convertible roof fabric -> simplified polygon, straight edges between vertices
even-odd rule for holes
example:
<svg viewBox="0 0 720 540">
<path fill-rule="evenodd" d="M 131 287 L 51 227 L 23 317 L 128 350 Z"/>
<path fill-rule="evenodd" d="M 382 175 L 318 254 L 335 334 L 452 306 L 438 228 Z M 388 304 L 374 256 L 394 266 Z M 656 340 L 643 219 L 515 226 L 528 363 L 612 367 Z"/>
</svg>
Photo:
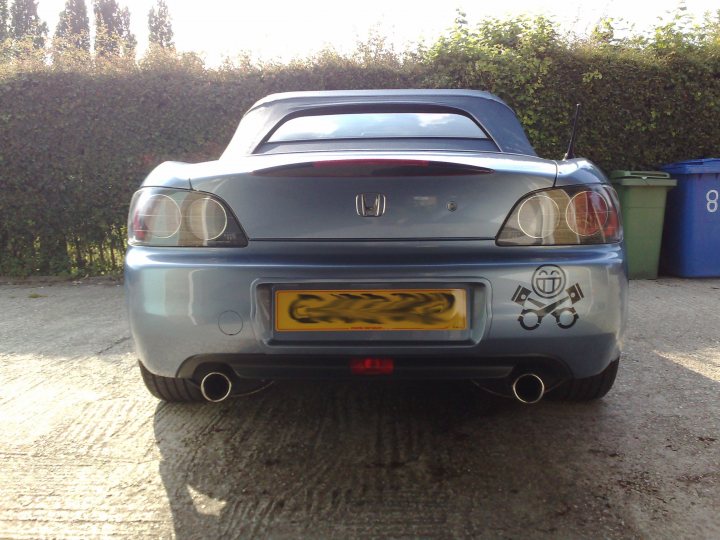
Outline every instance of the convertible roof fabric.
<svg viewBox="0 0 720 540">
<path fill-rule="evenodd" d="M 255 103 L 244 116 L 226 152 L 232 154 L 251 154 L 265 139 L 269 132 L 285 118 L 300 113 L 320 109 L 388 105 L 442 107 L 460 109 L 475 119 L 488 133 L 502 152 L 536 156 L 513 110 L 499 98 L 487 92 L 472 90 L 439 90 L 433 89 L 421 90 L 404 90 L 371 90 L 296 92 L 272 94 Z"/>
</svg>

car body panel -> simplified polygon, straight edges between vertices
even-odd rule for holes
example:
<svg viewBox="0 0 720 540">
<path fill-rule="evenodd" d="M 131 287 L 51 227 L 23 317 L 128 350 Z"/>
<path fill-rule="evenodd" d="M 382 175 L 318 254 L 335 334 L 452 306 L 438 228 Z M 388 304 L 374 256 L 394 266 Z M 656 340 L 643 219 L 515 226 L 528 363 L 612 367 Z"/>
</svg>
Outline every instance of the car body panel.
<svg viewBox="0 0 720 540">
<path fill-rule="evenodd" d="M 406 242 L 401 248 L 394 243 L 295 243 L 252 242 L 246 249 L 216 249 L 202 254 L 182 249 L 134 248 L 127 253 L 126 268 L 128 298 L 132 307 L 131 326 L 141 357 L 151 371 L 166 376 L 177 376 L 184 359 L 203 354 L 316 354 L 359 355 L 368 354 L 437 355 L 472 357 L 480 364 L 504 356 L 540 355 L 561 359 L 577 378 L 597 374 L 619 355 L 625 314 L 621 308 L 627 301 L 627 288 L 621 247 L 547 249 L 543 248 L 510 248 L 499 254 L 492 241 L 467 242 Z M 385 287 L 440 283 L 466 284 L 478 287 L 482 294 L 474 293 L 473 300 L 480 303 L 466 339 L 456 340 L 441 337 L 429 343 L 410 335 L 401 342 L 380 333 L 345 333 L 312 337 L 312 341 L 286 341 L 275 337 L 269 319 L 268 305 L 259 292 L 264 284 L 329 285 L 341 289 L 369 285 Z M 544 264 L 558 265 L 565 273 L 567 285 L 579 284 L 585 297 L 575 305 L 579 318 L 571 328 L 561 328 L 549 314 L 535 330 L 525 330 L 518 321 L 522 308 L 511 300 L 520 285 L 532 289 L 533 273 Z M 220 316 L 228 310 L 239 314 L 243 330 L 230 337 L 219 329 Z"/>
<path fill-rule="evenodd" d="M 582 158 L 576 158 L 568 160 L 556 162 L 558 167 L 555 187 L 561 187 L 575 185 L 587 185 L 592 184 L 609 183 L 604 174 L 589 160 Z"/>
<path fill-rule="evenodd" d="M 173 161 L 169 161 L 161 164 L 151 171 L 143 183 L 144 186 L 160 186 L 170 188 L 186 189 L 187 190 L 192 189 L 190 179 L 192 165 L 186 163 Z"/>
</svg>

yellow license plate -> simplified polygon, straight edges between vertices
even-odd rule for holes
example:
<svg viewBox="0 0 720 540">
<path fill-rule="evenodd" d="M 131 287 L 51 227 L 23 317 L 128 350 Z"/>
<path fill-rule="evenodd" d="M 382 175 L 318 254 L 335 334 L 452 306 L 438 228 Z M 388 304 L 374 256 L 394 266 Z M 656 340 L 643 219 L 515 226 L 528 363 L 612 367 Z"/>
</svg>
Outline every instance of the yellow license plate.
<svg viewBox="0 0 720 540">
<path fill-rule="evenodd" d="M 275 331 L 356 331 L 399 330 L 465 330 L 467 326 L 467 294 L 465 289 L 445 289 L 337 290 L 275 290 Z"/>
</svg>

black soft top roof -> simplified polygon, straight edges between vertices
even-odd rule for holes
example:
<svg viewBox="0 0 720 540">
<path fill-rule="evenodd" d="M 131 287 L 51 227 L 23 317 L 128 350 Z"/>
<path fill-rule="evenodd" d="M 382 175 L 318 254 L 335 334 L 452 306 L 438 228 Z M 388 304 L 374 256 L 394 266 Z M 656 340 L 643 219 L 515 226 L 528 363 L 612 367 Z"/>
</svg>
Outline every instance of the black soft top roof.
<svg viewBox="0 0 720 540">
<path fill-rule="evenodd" d="M 252 154 L 266 138 L 269 132 L 287 117 L 318 109 L 339 108 L 386 105 L 413 106 L 432 106 L 459 109 L 472 117 L 485 129 L 500 151 L 535 156 L 535 152 L 528 140 L 514 112 L 498 97 L 487 92 L 470 90 L 415 89 L 401 90 L 350 90 L 276 93 L 257 101 L 244 116 L 224 155 Z"/>
</svg>

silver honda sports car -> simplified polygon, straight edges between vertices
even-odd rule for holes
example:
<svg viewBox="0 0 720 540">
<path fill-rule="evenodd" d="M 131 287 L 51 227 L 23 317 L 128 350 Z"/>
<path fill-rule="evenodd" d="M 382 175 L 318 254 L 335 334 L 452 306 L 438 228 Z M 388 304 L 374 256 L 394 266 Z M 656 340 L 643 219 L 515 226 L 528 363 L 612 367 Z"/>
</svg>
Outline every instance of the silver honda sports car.
<svg viewBox="0 0 720 540">
<path fill-rule="evenodd" d="M 536 155 L 511 108 L 491 93 L 461 90 L 381 90 L 284 93 L 268 96 L 250 107 L 220 160 L 194 164 L 165 162 L 152 171 L 132 199 L 129 215 L 125 283 L 130 323 L 144 381 L 152 394 L 166 401 L 220 400 L 258 390 L 276 379 L 382 378 L 467 379 L 490 391 L 532 404 L 547 394 L 562 399 L 588 400 L 605 396 L 616 378 L 626 315 L 627 281 L 617 196 L 601 171 L 586 159 L 544 160 Z"/>
</svg>

